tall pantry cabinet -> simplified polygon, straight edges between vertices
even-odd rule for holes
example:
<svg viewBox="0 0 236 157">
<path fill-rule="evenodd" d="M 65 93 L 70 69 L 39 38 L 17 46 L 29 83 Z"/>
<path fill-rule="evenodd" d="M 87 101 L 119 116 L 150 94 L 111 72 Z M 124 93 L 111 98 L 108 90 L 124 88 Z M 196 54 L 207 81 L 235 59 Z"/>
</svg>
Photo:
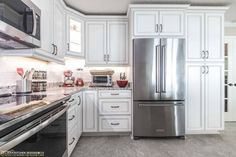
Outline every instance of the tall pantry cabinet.
<svg viewBox="0 0 236 157">
<path fill-rule="evenodd" d="M 209 9 L 204 10 L 197 7 L 194 7 L 188 11 L 186 15 L 186 63 L 186 111 L 186 132 L 191 134 L 192 133 L 213 133 L 224 129 L 224 58 L 224 9 L 220 10 L 215 9 L 207 10 Z"/>
</svg>

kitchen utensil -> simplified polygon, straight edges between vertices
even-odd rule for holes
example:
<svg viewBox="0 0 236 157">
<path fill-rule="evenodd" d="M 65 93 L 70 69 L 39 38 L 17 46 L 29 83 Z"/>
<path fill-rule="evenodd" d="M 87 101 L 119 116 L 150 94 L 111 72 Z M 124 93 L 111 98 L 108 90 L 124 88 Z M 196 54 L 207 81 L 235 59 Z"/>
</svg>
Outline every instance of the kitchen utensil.
<svg viewBox="0 0 236 157">
<path fill-rule="evenodd" d="M 17 68 L 17 72 L 23 79 L 24 75 L 24 71 L 23 68 Z"/>
<path fill-rule="evenodd" d="M 27 70 L 24 75 L 23 79 L 27 79 L 28 75 L 29 75 L 29 71 Z"/>
<path fill-rule="evenodd" d="M 127 78 L 125 73 L 120 73 L 120 80 L 126 80 L 126 78 Z"/>
<path fill-rule="evenodd" d="M 32 80 L 33 75 L 35 71 L 34 68 L 31 68 L 31 69 L 27 78 L 28 80 Z"/>
<path fill-rule="evenodd" d="M 117 80 L 117 83 L 119 87 L 123 88 L 127 86 L 128 82 L 128 80 Z"/>
</svg>

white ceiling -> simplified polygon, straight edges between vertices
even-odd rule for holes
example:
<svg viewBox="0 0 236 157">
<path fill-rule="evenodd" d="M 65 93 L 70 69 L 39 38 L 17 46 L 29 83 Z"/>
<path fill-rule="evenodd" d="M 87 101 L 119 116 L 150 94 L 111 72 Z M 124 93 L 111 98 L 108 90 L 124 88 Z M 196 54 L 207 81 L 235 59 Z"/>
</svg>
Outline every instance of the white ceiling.
<svg viewBox="0 0 236 157">
<path fill-rule="evenodd" d="M 160 3 L 170 4 L 174 3 L 175 4 L 184 4 L 199 5 L 203 5 L 207 6 L 211 5 L 215 5 L 230 6 L 230 8 L 226 13 L 226 21 L 231 21 L 236 22 L 236 0 L 64 0 L 68 6 L 69 6 L 86 14 L 125 14 L 127 11 L 128 5 L 131 4 L 144 3 L 142 4 L 153 3 L 162 4 Z"/>
</svg>

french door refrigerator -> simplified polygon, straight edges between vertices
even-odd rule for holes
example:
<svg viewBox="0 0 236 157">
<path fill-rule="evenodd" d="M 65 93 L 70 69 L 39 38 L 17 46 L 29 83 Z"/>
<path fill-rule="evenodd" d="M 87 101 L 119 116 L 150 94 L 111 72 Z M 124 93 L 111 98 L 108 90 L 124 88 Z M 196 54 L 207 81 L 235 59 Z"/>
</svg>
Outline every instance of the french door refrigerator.
<svg viewBox="0 0 236 157">
<path fill-rule="evenodd" d="M 185 137 L 185 106 L 184 102 L 185 98 L 185 39 L 180 39 L 168 38 L 164 39 L 156 38 L 133 39 L 134 48 L 133 53 L 133 101 L 133 115 L 134 113 L 133 134 L 134 138 L 141 137 L 181 137 Z"/>
</svg>

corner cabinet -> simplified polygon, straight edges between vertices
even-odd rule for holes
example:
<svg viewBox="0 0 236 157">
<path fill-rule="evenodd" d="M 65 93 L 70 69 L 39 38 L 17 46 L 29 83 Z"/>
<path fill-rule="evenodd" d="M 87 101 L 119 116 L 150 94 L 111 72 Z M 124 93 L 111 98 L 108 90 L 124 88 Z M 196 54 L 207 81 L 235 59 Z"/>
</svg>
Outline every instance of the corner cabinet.
<svg viewBox="0 0 236 157">
<path fill-rule="evenodd" d="M 198 63 L 187 63 L 186 78 L 187 81 L 186 86 L 186 93 L 187 91 L 186 100 L 186 133 L 201 133 L 208 132 L 210 133 L 219 131 L 224 129 L 224 102 L 223 98 L 224 90 L 224 64 Z"/>
<path fill-rule="evenodd" d="M 128 22 L 126 21 L 117 21 L 109 20 L 107 21 L 90 21 L 86 22 L 86 65 L 127 65 L 128 63 Z"/>
<path fill-rule="evenodd" d="M 189 61 L 224 61 L 224 33 L 224 13 L 207 13 L 189 12 L 186 16 L 187 23 L 186 26 L 187 45 L 186 49 L 187 51 L 186 60 Z"/>
<path fill-rule="evenodd" d="M 184 35 L 184 11 L 169 11 L 141 10 L 137 10 L 139 11 L 134 11 L 134 30 L 133 35 L 136 36 L 154 36 L 158 35 L 167 36 L 180 36 Z"/>
<path fill-rule="evenodd" d="M 66 55 L 68 56 L 77 57 L 84 57 L 84 21 L 79 15 L 74 15 L 74 13 L 70 13 L 68 10 L 67 17 L 67 22 L 66 26 L 67 32 L 67 51 Z"/>
</svg>

